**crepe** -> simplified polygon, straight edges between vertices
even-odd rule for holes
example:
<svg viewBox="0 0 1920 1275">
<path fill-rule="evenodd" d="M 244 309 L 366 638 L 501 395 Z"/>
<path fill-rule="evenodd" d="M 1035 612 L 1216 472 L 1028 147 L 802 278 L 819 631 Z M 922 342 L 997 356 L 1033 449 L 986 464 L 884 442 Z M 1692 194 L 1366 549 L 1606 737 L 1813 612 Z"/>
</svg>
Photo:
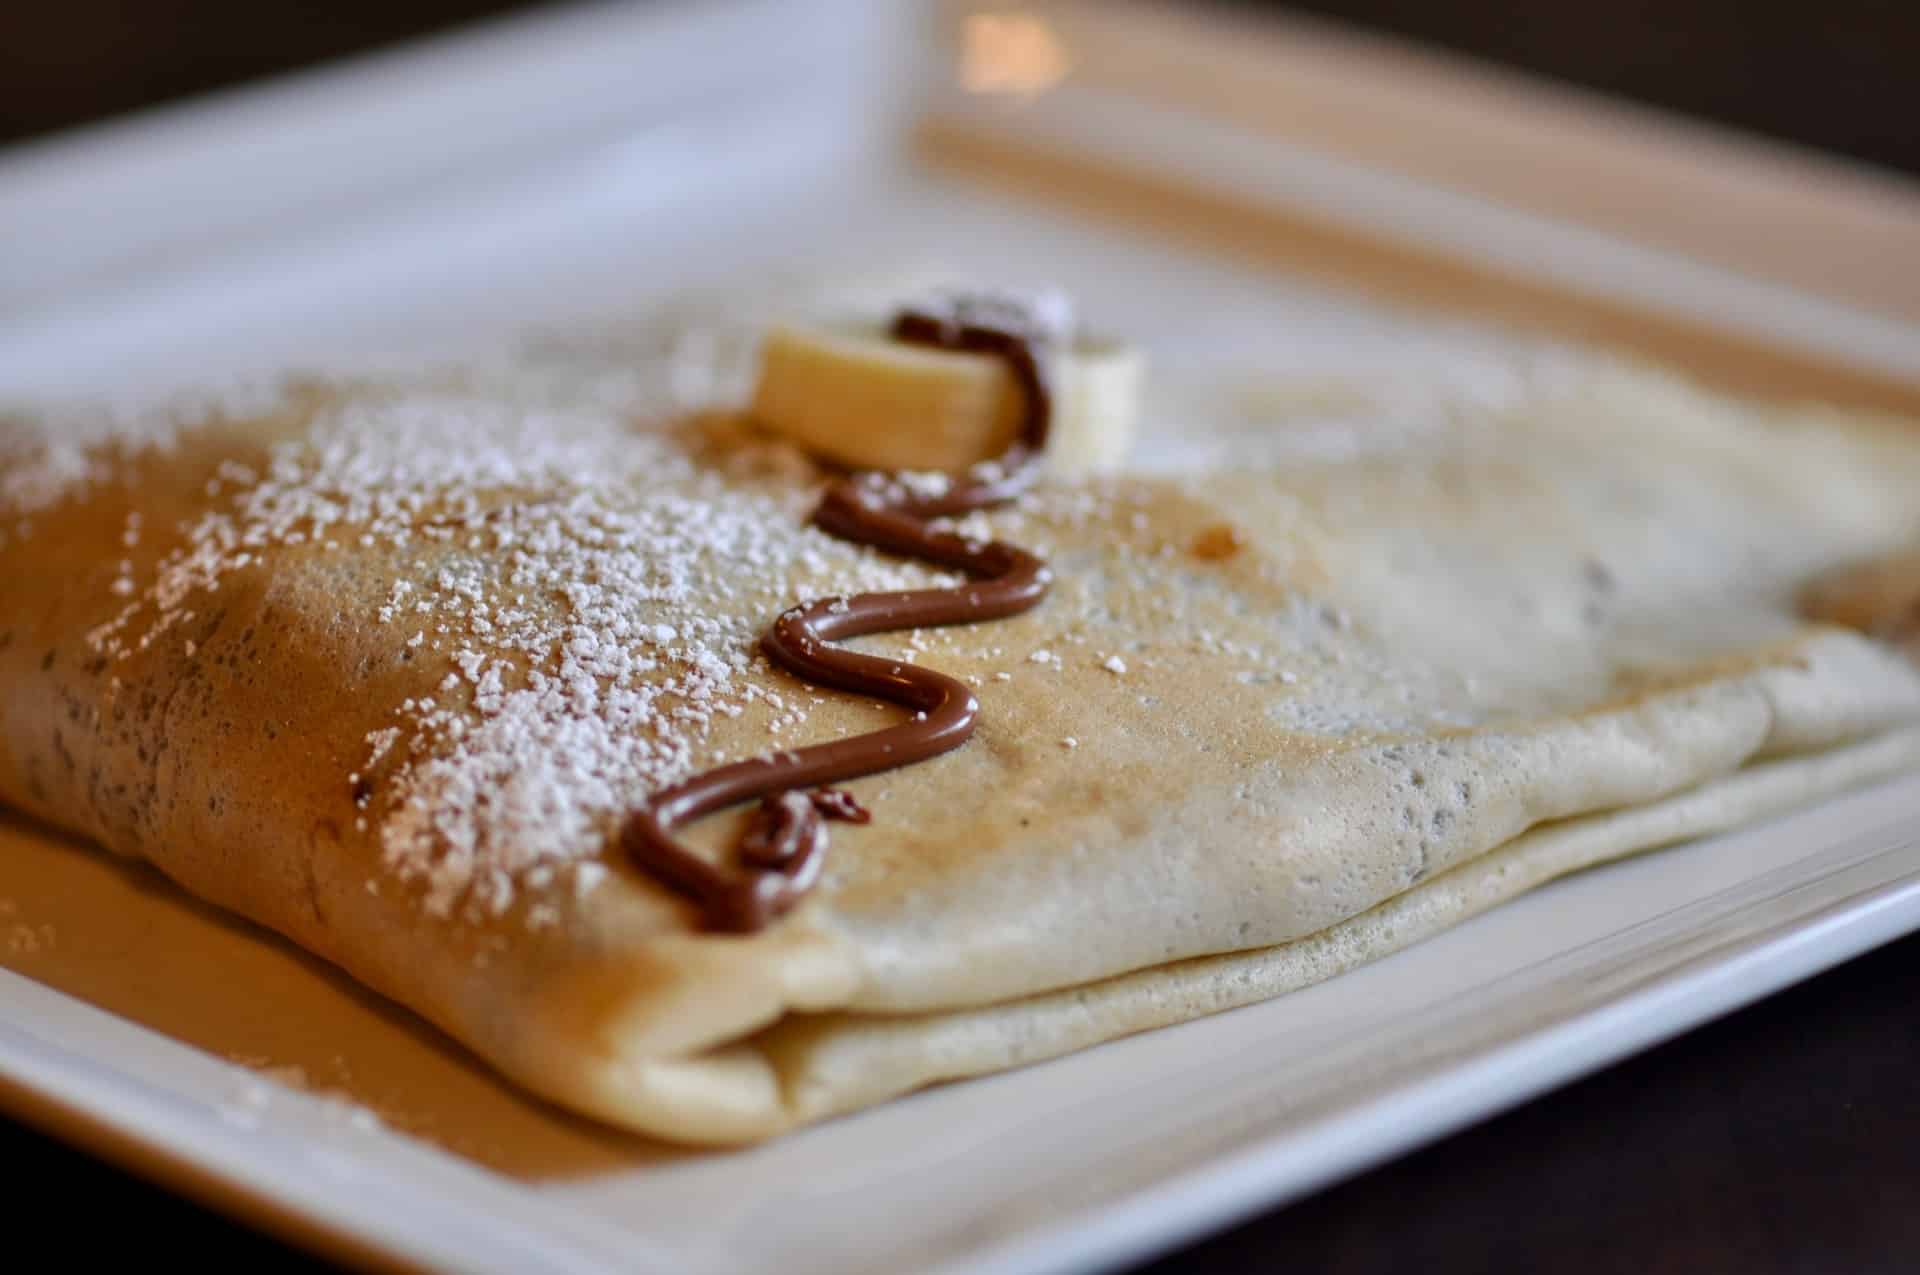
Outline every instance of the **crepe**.
<svg viewBox="0 0 1920 1275">
<path fill-rule="evenodd" d="M 192 892 L 277 930 L 441 1026 L 510 1078 L 566 1107 L 636 1130 L 696 1143 L 751 1142 L 933 1082 L 1007 1067 L 1280 993 L 1393 950 L 1558 874 L 1761 816 L 1920 763 L 1920 673 L 1892 646 L 1800 616 L 1808 582 L 1920 541 L 1920 436 L 1903 423 L 1726 402 L 1660 372 L 1588 358 L 1515 362 L 1492 389 L 1376 374 L 1300 395 L 1193 392 L 1152 408 L 1142 473 L 1045 486 L 969 527 L 1047 552 L 1059 583 L 1037 612 L 994 624 L 864 640 L 978 685 L 980 732 L 955 754 L 848 785 L 874 821 L 836 829 L 821 887 L 795 911 L 752 936 L 705 933 L 698 912 L 610 848 L 622 813 L 663 784 L 725 760 L 870 729 L 898 711 L 798 684 L 754 655 L 764 624 L 797 599 L 944 578 L 808 528 L 823 473 L 720 413 L 685 411 L 659 358 L 615 349 L 413 378 L 276 385 L 148 412 L 22 415 L 0 429 L 0 800 L 156 866 Z M 694 834 L 721 855 L 740 822 L 723 816 Z"/>
</svg>

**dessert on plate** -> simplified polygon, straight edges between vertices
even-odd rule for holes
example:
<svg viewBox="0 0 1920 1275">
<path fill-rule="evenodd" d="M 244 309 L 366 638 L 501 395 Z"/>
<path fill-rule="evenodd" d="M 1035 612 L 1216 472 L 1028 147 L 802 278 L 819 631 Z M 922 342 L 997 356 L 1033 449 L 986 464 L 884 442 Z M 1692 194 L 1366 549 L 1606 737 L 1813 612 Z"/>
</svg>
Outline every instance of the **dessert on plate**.
<svg viewBox="0 0 1920 1275">
<path fill-rule="evenodd" d="M 748 1142 L 907 1092 L 1279 994 L 1406 945 L 1560 874 L 1750 820 L 1920 763 L 1920 673 L 1909 660 L 1920 510 L 1920 434 L 1901 422 L 1731 401 L 1658 371 L 1589 357 L 1412 415 L 1380 408 L 1429 393 L 1388 366 L 1306 424 L 1246 421 L 1205 396 L 1141 402 L 1137 353 L 1084 335 L 1057 300 L 942 294 L 862 324 L 783 327 L 766 336 L 753 393 L 691 407 L 662 391 L 658 352 L 560 352 L 410 376 L 303 380 L 158 411 L 22 410 L 0 426 L 0 801 L 156 866 L 191 892 L 271 927 L 438 1024 L 508 1077 L 560 1104 L 621 1126 L 695 1143 Z"/>
</svg>

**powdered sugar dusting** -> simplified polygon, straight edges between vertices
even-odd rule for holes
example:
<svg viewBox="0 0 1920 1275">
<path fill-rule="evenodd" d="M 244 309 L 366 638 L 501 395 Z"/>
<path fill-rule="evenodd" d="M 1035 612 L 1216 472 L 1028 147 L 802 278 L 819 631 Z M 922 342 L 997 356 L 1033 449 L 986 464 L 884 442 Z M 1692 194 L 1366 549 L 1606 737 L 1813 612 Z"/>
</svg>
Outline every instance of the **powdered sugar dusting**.
<svg viewBox="0 0 1920 1275">
<path fill-rule="evenodd" d="M 122 661 L 181 626 L 225 579 L 285 549 L 382 561 L 395 578 L 366 617 L 438 675 L 431 694 L 398 704 L 392 724 L 370 733 L 350 784 L 397 876 L 422 885 L 430 912 L 477 917 L 509 910 L 527 874 L 600 855 L 620 814 L 647 793 L 693 772 L 710 724 L 762 701 L 779 731 L 802 723 L 807 707 L 751 679 L 766 620 L 795 597 L 949 583 L 951 578 L 841 542 L 806 525 L 821 478 L 786 448 L 735 440 L 723 448 L 670 414 L 652 421 L 642 383 L 623 396 L 600 384 L 527 379 L 378 388 L 321 408 L 303 435 L 271 446 L 264 466 L 224 465 L 206 511 L 112 621 L 90 635 L 99 654 Z M 584 894 L 603 879 L 605 870 L 582 862 L 569 887 Z"/>
<path fill-rule="evenodd" d="M 173 530 L 129 521 L 122 537 L 129 556 L 108 586 L 120 610 L 89 639 L 111 661 L 171 639 L 229 579 L 289 553 L 350 558 L 388 577 L 362 615 L 431 676 L 375 730 L 340 781 L 361 807 L 356 827 L 377 838 L 387 864 L 438 915 L 502 915 L 529 893 L 528 925 L 551 925 L 567 895 L 585 896 L 609 875 L 599 862 L 622 813 L 647 794 L 722 758 L 705 744 L 714 723 L 752 710 L 768 724 L 767 748 L 790 746 L 816 697 L 773 689 L 754 648 L 767 621 L 797 600 L 955 581 L 847 544 L 805 526 L 821 477 L 796 452 L 734 438 L 719 448 L 683 417 L 737 392 L 751 345 L 729 329 L 675 321 L 550 340 L 493 371 L 447 373 L 302 399 L 313 416 L 302 434 L 223 465 L 207 484 L 206 509 L 159 565 L 135 569 L 139 546 Z M 1177 475 L 1279 463 L 1327 463 L 1465 437 L 1509 402 L 1542 392 L 1564 369 L 1541 353 L 1498 346 L 1463 359 L 1472 374 L 1438 386 L 1431 377 L 1344 376 L 1297 393 L 1290 377 L 1227 402 L 1212 375 L 1183 382 L 1206 392 L 1163 394 L 1135 467 Z M 290 403 L 284 391 L 241 387 L 195 403 L 177 400 L 156 408 L 57 413 L 30 427 L 0 422 L 0 535 L 84 485 L 109 481 L 122 458 L 176 446 L 185 421 L 261 415 Z M 1352 717 L 1338 688 L 1383 678 L 1366 644 L 1334 639 L 1333 619 L 1305 603 L 1252 646 L 1194 633 L 1193 648 L 1243 664 L 1251 686 L 1272 687 L 1268 713 L 1294 730 L 1331 734 L 1410 728 L 1440 718 L 1427 683 L 1404 673 L 1406 712 Z M 951 521 L 975 539 L 1007 534 L 1050 556 L 1049 530 L 1121 524 L 1112 492 L 1102 485 L 1049 484 L 1012 508 Z M 980 654 L 1049 678 L 1085 661 L 1144 686 L 1154 676 L 1151 652 L 1081 649 L 1084 636 L 1062 632 L 1042 646 Z M 1170 570 L 1139 510 L 1126 524 L 1143 543 L 1117 561 Z M 1060 563 L 1064 578 L 1090 577 L 1100 566 L 1087 554 Z M 910 490 L 934 495 L 948 479 L 936 474 L 900 477 Z M 1178 633 L 1177 589 L 1167 589 L 1167 636 Z"/>
<path fill-rule="evenodd" d="M 150 451 L 171 449 L 184 426 L 211 422 L 248 420 L 283 410 L 289 403 L 289 387 L 280 379 L 236 378 L 225 383 L 167 393 L 73 401 L 53 406 L 40 405 L 31 413 L 0 415 L 0 513 L 17 519 L 38 512 L 93 484 L 110 481 L 117 459 Z"/>
</svg>

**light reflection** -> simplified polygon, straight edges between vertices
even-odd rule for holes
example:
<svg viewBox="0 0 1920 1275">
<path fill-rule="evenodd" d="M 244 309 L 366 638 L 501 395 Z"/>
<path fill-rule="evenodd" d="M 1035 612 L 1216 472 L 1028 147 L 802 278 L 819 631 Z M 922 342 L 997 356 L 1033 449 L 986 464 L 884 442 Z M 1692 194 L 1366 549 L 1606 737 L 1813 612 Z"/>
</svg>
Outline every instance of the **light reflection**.
<svg viewBox="0 0 1920 1275">
<path fill-rule="evenodd" d="M 981 13 L 966 17 L 960 69 L 960 84 L 968 92 L 1030 99 L 1059 83 L 1071 68 L 1064 44 L 1051 24 L 1035 15 L 1011 13 Z"/>
</svg>

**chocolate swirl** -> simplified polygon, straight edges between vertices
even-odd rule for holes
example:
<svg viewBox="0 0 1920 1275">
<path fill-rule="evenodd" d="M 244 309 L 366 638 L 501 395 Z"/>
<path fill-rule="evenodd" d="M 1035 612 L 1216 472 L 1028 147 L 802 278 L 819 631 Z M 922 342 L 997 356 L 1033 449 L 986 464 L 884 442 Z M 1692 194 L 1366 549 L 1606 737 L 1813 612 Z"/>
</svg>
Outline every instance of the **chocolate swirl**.
<svg viewBox="0 0 1920 1275">
<path fill-rule="evenodd" d="M 954 678 L 905 661 L 857 654 L 830 645 L 848 638 L 912 628 L 977 622 L 1020 614 L 1039 604 L 1051 584 L 1051 572 L 1042 559 L 1018 547 L 935 529 L 930 522 L 1005 503 L 1029 486 L 1047 437 L 1052 405 L 1041 353 L 1058 335 L 1035 311 L 1003 300 L 966 298 L 938 310 L 904 312 L 890 328 L 895 340 L 992 355 L 1006 362 L 1027 404 L 1017 438 L 1000 457 L 950 479 L 934 494 L 923 494 L 884 474 L 862 473 L 832 483 L 812 517 L 815 525 L 839 538 L 966 573 L 970 582 L 956 587 L 858 594 L 803 603 L 784 612 L 761 641 L 769 659 L 811 683 L 892 702 L 913 712 L 909 719 L 870 733 L 717 767 L 655 794 L 627 819 L 621 833 L 623 847 L 644 870 L 702 905 L 710 928 L 739 932 L 757 931 L 798 902 L 819 877 L 827 842 L 825 819 L 866 822 L 869 816 L 849 795 L 823 786 L 931 758 L 963 744 L 975 730 L 980 705 L 968 687 Z M 672 833 L 692 820 L 755 797 L 762 800 L 738 848 L 739 868 L 718 866 L 681 846 Z"/>
</svg>

